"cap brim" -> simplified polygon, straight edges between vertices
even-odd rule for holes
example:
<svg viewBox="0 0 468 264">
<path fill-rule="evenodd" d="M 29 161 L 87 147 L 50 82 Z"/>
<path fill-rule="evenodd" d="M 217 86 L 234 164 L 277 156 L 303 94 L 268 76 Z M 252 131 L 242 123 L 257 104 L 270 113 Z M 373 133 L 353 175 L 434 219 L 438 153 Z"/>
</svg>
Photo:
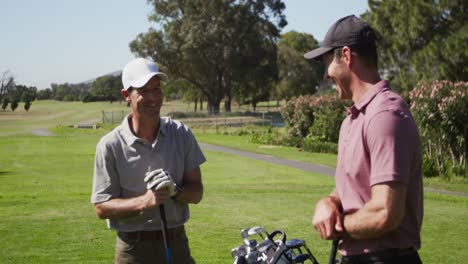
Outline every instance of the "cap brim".
<svg viewBox="0 0 468 264">
<path fill-rule="evenodd" d="M 304 54 L 304 58 L 307 59 L 318 59 L 323 55 L 333 49 L 332 47 L 320 47 Z"/>
<path fill-rule="evenodd" d="M 130 84 L 130 87 L 136 88 L 140 88 L 144 86 L 152 77 L 157 76 L 163 81 L 168 81 L 168 79 L 169 79 L 167 75 L 161 72 L 153 72 L 151 73 L 150 73 L 137 80 L 136 80 Z"/>
</svg>

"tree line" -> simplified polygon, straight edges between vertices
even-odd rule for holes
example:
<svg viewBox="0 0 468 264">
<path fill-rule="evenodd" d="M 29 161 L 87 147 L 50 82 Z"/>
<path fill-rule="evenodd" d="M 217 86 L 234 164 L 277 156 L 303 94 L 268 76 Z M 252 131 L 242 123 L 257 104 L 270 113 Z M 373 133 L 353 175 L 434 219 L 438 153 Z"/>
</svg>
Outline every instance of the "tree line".
<svg viewBox="0 0 468 264">
<path fill-rule="evenodd" d="M 208 105 L 208 112 L 214 114 L 219 113 L 222 101 L 227 112 L 231 111 L 231 103 L 251 104 L 254 108 L 259 101 L 276 99 L 281 100 L 314 93 L 322 86 L 323 68 L 320 64 L 304 60 L 302 54 L 318 46 L 318 41 L 310 34 L 291 31 L 281 35 L 281 30 L 288 24 L 284 12 L 286 5 L 280 0 L 183 0 L 148 0 L 153 9 L 148 19 L 157 25 L 138 35 L 129 45 L 130 50 L 137 56 L 150 58 L 157 62 L 162 70 L 169 74 L 171 81 L 166 85 L 165 94 L 168 99 L 183 99 L 202 106 L 205 101 Z M 419 81 L 438 79 L 454 81 L 468 81 L 468 50 L 466 46 L 468 35 L 468 2 L 463 0 L 369 0 L 369 10 L 360 16 L 375 29 L 379 36 L 378 44 L 381 74 L 409 100 L 409 93 Z M 35 92 L 37 99 L 51 99 L 69 101 L 120 101 L 120 75 L 107 75 L 97 78 L 94 82 L 77 84 L 52 84 L 50 89 L 39 90 L 29 87 L 20 89 Z M 0 100 L 18 98 L 19 91 L 15 92 L 16 86 L 3 76 L 1 81 Z"/>
<path fill-rule="evenodd" d="M 23 85 L 19 85 L 15 83 L 14 75 L 7 70 L 0 75 L 0 100 L 2 108 L 5 111 L 9 105 L 11 110 L 15 111 L 20 102 L 24 102 L 24 107 L 27 112 L 34 100 L 47 100 L 91 102 L 98 101 L 107 101 L 111 102 L 122 100 L 120 95 L 121 83 L 121 74 L 106 75 L 102 76 L 91 82 L 86 82 L 75 84 L 68 83 L 58 84 L 52 83 L 50 88 L 39 90 L 35 87 L 30 87 Z"/>
<path fill-rule="evenodd" d="M 290 32 L 281 36 L 280 31 L 288 24 L 284 12 L 286 5 L 280 0 L 234 0 L 230 1 L 218 0 L 197 0 L 191 1 L 169 0 L 150 0 L 153 11 L 149 19 L 158 26 L 138 35 L 130 44 L 131 51 L 139 56 L 152 58 L 177 81 L 184 84 L 183 91 L 191 96 L 195 102 L 202 97 L 207 100 L 210 114 L 219 112 L 220 102 L 224 101 L 225 111 L 229 112 L 233 100 L 252 103 L 255 107 L 256 102 L 267 99 L 289 99 L 296 96 L 315 93 L 322 84 L 323 68 L 318 64 L 304 60 L 302 54 L 318 46 L 317 40 L 310 34 Z M 436 79 L 444 79 L 452 81 L 466 81 L 468 77 L 468 50 L 466 46 L 468 38 L 468 2 L 463 0 L 368 0 L 369 10 L 360 16 L 375 29 L 379 36 L 378 44 L 381 74 L 392 82 L 392 87 L 400 92 L 409 100 L 409 93 L 418 82 Z"/>
</svg>

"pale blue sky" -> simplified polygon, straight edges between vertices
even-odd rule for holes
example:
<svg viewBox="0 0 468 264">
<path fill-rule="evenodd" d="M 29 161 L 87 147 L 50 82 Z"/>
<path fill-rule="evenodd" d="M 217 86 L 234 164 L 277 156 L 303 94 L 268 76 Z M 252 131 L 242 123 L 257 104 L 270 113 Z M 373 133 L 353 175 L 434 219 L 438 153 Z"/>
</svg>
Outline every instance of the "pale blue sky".
<svg viewBox="0 0 468 264">
<path fill-rule="evenodd" d="M 1 0 L 0 5 L 0 73 L 9 70 L 16 77 L 16 83 L 43 89 L 50 87 L 50 83 L 75 83 L 88 80 L 121 69 L 133 56 L 130 51 L 128 45 L 139 33 L 146 32 L 152 25 L 147 18 L 152 9 L 145 0 L 34 0 Z M 366 0 L 284 0 L 287 7 L 285 13 L 289 25 L 283 29 L 282 33 L 293 30 L 312 34 L 317 40 L 321 41 L 330 25 L 338 19 L 349 14 L 360 15 L 368 9 Z"/>
</svg>

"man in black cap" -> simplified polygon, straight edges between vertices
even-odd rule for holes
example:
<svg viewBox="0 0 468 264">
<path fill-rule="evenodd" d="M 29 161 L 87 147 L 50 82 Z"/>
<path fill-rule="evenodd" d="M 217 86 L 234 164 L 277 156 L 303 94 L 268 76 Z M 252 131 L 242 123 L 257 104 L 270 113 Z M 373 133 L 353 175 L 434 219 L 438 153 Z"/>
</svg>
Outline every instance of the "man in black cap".
<svg viewBox="0 0 468 264">
<path fill-rule="evenodd" d="M 331 194 L 317 202 L 312 223 L 323 239 L 340 240 L 339 249 L 342 256 L 342 263 L 377 263 L 381 264 L 396 263 L 421 263 L 417 250 L 420 248 L 420 235 L 423 213 L 423 194 L 421 170 L 421 143 L 417 128 L 406 103 L 399 95 L 390 90 L 388 82 L 381 79 L 378 70 L 378 61 L 375 33 L 367 23 L 352 15 L 340 19 L 331 26 L 320 48 L 310 51 L 303 56 L 307 59 L 321 60 L 326 65 L 325 78 L 334 82 L 342 100 L 352 100 L 354 104 L 347 110 L 348 114 L 340 128 L 337 164 L 335 176 L 336 187 Z"/>
</svg>

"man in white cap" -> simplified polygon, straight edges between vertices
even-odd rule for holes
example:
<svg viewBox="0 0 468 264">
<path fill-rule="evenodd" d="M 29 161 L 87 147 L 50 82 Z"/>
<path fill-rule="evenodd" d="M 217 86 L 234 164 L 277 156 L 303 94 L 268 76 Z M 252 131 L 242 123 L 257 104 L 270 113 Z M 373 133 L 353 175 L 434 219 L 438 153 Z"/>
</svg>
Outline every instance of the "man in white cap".
<svg viewBox="0 0 468 264">
<path fill-rule="evenodd" d="M 165 263 L 167 257 L 164 238 L 169 239 L 171 263 L 193 263 L 184 227 L 189 218 L 189 203 L 195 204 L 201 201 L 203 194 L 200 166 L 206 160 L 190 130 L 180 122 L 159 116 L 163 100 L 161 83 L 169 78 L 160 71 L 154 62 L 140 57 L 129 62 L 122 71 L 123 88 L 121 92 L 131 108 L 131 112 L 118 127 L 103 137 L 97 145 L 95 158 L 93 188 L 91 200 L 95 207 L 98 218 L 107 219 L 109 228 L 117 230 L 117 239 L 115 249 L 115 263 Z M 163 204 L 167 222 L 167 232 L 164 232 L 160 212 L 157 208 Z"/>
</svg>

